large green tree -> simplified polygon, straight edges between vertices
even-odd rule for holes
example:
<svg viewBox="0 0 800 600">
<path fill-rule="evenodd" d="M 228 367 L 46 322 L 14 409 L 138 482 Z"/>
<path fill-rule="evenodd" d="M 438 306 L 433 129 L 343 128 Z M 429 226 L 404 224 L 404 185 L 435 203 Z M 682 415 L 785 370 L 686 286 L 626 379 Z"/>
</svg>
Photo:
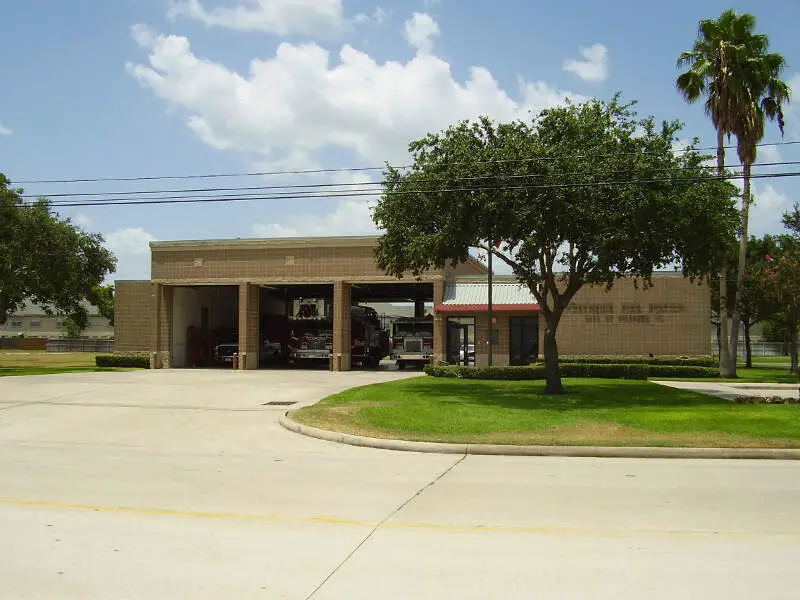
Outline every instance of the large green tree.
<svg viewBox="0 0 800 600">
<path fill-rule="evenodd" d="M 761 284 L 773 298 L 773 302 L 779 307 L 780 319 L 786 326 L 788 332 L 789 352 L 791 359 L 791 371 L 796 373 L 798 369 L 798 327 L 800 323 L 800 246 L 795 239 L 784 235 L 781 241 L 780 249 L 775 256 L 770 256 L 767 264 L 761 270 L 760 277 L 763 283 Z"/>
<path fill-rule="evenodd" d="M 737 291 L 740 321 L 743 328 L 745 347 L 745 368 L 752 368 L 752 355 L 751 328 L 758 322 L 771 318 L 781 308 L 776 304 L 771 292 L 771 288 L 760 275 L 763 269 L 769 265 L 773 256 L 779 253 L 781 246 L 781 237 L 770 235 L 766 235 L 760 238 L 751 236 L 748 246 L 747 268 L 741 284 L 741 292 Z"/>
<path fill-rule="evenodd" d="M 98 309 L 101 316 L 108 320 L 110 325 L 114 326 L 114 299 L 115 289 L 112 283 L 107 285 L 100 285 L 93 288 L 90 300 Z"/>
<path fill-rule="evenodd" d="M 48 311 L 66 315 L 81 328 L 86 327 L 87 313 L 82 303 L 85 299 L 94 304 L 97 300 L 97 286 L 101 285 L 107 274 L 113 272 L 116 262 L 112 253 L 103 246 L 103 238 L 98 234 L 87 233 L 67 220 L 60 218 L 46 199 L 26 203 L 21 190 L 11 188 L 6 177 L 0 173 L 0 325 L 27 299 L 40 304 Z"/>
<path fill-rule="evenodd" d="M 751 168 L 756 158 L 758 143 L 764 138 L 765 120 L 776 120 L 782 133 L 784 124 L 782 105 L 789 101 L 789 86 L 780 78 L 786 62 L 781 55 L 769 52 L 769 41 L 766 35 L 754 33 L 755 17 L 750 14 L 739 14 L 732 10 L 726 10 L 716 19 L 700 20 L 698 36 L 691 51 L 682 53 L 677 63 L 689 68 L 677 78 L 677 87 L 687 101 L 693 102 L 705 96 L 705 107 L 717 132 L 717 167 L 719 177 L 725 174 L 724 138 L 733 135 L 737 137 L 737 153 L 743 168 L 743 183 L 741 223 L 739 229 L 739 252 L 737 270 L 737 296 L 731 312 L 733 316 L 731 329 L 728 334 L 726 320 L 720 320 L 722 343 L 720 357 L 721 375 L 735 378 L 739 322 L 739 307 L 746 267 L 749 211 L 751 200 Z M 727 289 L 727 277 L 719 276 L 721 313 L 726 314 L 730 295 Z"/>
<path fill-rule="evenodd" d="M 783 225 L 792 232 L 796 237 L 800 238 L 800 204 L 795 203 L 792 210 L 783 214 Z"/>
<path fill-rule="evenodd" d="M 738 218 L 733 199 L 735 187 L 705 174 L 701 155 L 691 150 L 678 156 L 671 150 L 680 126 L 676 122 L 657 125 L 652 118 L 638 119 L 629 105 L 621 105 L 616 98 L 610 102 L 592 101 L 545 110 L 530 122 L 495 123 L 487 118 L 464 122 L 409 144 L 413 162 L 409 169 L 386 168 L 383 194 L 372 214 L 378 227 L 385 230 L 376 252 L 379 266 L 398 277 L 466 260 L 471 248 L 482 248 L 507 264 L 538 300 L 545 323 L 544 349 L 547 394 L 563 393 L 555 334 L 564 311 L 583 285 L 612 285 L 617 278 L 633 275 L 647 283 L 655 268 L 679 263 L 686 275 L 705 275 L 720 265 L 723 243 L 734 235 Z"/>
</svg>

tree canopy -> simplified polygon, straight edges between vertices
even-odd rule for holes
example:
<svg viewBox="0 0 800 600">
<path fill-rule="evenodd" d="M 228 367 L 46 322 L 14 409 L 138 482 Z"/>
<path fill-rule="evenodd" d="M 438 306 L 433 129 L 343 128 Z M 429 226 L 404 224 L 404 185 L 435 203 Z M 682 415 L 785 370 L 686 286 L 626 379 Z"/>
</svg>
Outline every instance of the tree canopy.
<svg viewBox="0 0 800 600">
<path fill-rule="evenodd" d="M 675 121 L 657 124 L 652 117 L 639 119 L 630 104 L 621 104 L 617 97 L 608 102 L 594 100 L 545 110 L 529 122 L 496 123 L 487 118 L 464 122 L 411 143 L 412 166 L 406 169 L 386 168 L 383 194 L 373 212 L 376 225 L 385 232 L 376 251 L 378 265 L 397 277 L 466 260 L 472 247 L 484 248 L 506 263 L 537 299 L 546 323 L 544 350 L 548 393 L 562 393 L 555 332 L 564 310 L 581 287 L 590 283 L 611 286 L 618 277 L 634 276 L 647 282 L 655 269 L 677 264 L 686 276 L 705 276 L 721 264 L 726 243 L 734 236 L 739 217 L 732 200 L 736 190 L 731 184 L 708 175 L 702 164 L 704 157 L 690 147 L 683 152 L 672 151 L 681 125 Z"/>
<path fill-rule="evenodd" d="M 766 296 L 771 299 L 780 315 L 780 320 L 786 323 L 789 336 L 789 349 L 791 360 L 791 372 L 797 372 L 798 367 L 797 330 L 800 323 L 800 264 L 800 247 L 795 239 L 789 236 L 782 236 L 779 250 L 775 256 L 769 256 L 767 262 L 761 270 L 759 275 L 760 285 L 765 291 Z"/>
<path fill-rule="evenodd" d="M 737 293 L 740 321 L 744 329 L 745 337 L 745 366 L 752 369 L 751 327 L 760 321 L 770 318 L 780 308 L 776 304 L 771 289 L 762 275 L 764 269 L 770 265 L 773 257 L 779 254 L 783 244 L 785 236 L 766 235 L 760 238 L 752 236 L 748 244 L 747 267 L 741 285 L 741 292 Z M 732 273 L 735 282 L 736 274 Z"/>
<path fill-rule="evenodd" d="M 796 237 L 800 237 L 800 204 L 795 203 L 792 210 L 783 215 L 783 223 L 785 227 L 793 233 Z"/>
<path fill-rule="evenodd" d="M 114 271 L 116 261 L 112 253 L 103 246 L 103 238 L 98 234 L 87 233 L 66 219 L 60 218 L 45 198 L 28 203 L 22 196 L 22 190 L 10 188 L 8 179 L 0 173 L 0 325 L 27 300 L 41 304 L 45 310 L 68 315 L 81 329 L 87 323 L 87 313 L 81 301 L 97 302 L 97 286 L 101 286 L 106 275 Z"/>
<path fill-rule="evenodd" d="M 113 284 L 105 285 L 95 286 L 91 295 L 90 300 L 98 309 L 100 315 L 107 319 L 110 325 L 114 326 L 114 299 L 115 289 Z"/>
</svg>

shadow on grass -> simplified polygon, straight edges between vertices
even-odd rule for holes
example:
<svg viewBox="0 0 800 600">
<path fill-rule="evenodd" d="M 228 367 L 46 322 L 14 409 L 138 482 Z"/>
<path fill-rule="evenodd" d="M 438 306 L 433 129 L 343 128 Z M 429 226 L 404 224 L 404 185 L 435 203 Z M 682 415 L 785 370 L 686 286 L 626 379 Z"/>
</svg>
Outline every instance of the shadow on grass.
<svg viewBox="0 0 800 600">
<path fill-rule="evenodd" d="M 444 405 L 484 405 L 516 409 L 537 410 L 610 409 L 616 408 L 657 407 L 684 407 L 714 405 L 730 405 L 729 401 L 705 394 L 671 388 L 648 382 L 611 380 L 573 380 L 565 379 L 564 384 L 567 394 L 560 396 L 544 395 L 544 382 L 506 382 L 424 378 L 402 382 L 402 392 L 421 395 L 430 401 Z"/>
</svg>

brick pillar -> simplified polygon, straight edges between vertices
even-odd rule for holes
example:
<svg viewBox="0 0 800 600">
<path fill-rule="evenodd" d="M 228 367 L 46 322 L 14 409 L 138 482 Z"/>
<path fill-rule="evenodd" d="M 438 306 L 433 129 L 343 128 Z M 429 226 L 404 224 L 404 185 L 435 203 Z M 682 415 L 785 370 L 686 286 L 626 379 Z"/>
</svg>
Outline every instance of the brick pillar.
<svg viewBox="0 0 800 600">
<path fill-rule="evenodd" d="M 161 286 L 160 284 L 153 284 L 151 294 L 151 309 L 152 329 L 150 355 L 150 369 L 157 369 L 161 367 L 158 357 L 161 333 L 160 322 Z"/>
<path fill-rule="evenodd" d="M 247 283 L 242 283 L 239 287 L 239 329 L 238 333 L 239 339 L 239 369 L 244 370 L 254 370 L 259 368 L 259 301 L 260 287 Z"/>
<path fill-rule="evenodd" d="M 433 299 L 434 305 L 434 329 L 433 334 L 434 338 L 433 359 L 433 365 L 446 360 L 446 315 L 436 312 L 436 307 L 442 304 L 444 298 L 445 280 L 442 278 L 434 280 L 434 295 Z"/>
<path fill-rule="evenodd" d="M 334 316 L 333 327 L 333 370 L 349 371 L 351 367 L 351 352 L 352 348 L 351 331 L 351 315 L 352 293 L 351 284 L 343 281 L 336 281 L 334 287 L 333 312 Z"/>
<path fill-rule="evenodd" d="M 151 354 L 151 368 L 170 368 L 171 364 L 173 297 L 173 289 L 169 286 L 154 283 L 152 292 L 153 304 L 152 309 L 154 314 L 153 325 L 153 346 Z"/>
</svg>

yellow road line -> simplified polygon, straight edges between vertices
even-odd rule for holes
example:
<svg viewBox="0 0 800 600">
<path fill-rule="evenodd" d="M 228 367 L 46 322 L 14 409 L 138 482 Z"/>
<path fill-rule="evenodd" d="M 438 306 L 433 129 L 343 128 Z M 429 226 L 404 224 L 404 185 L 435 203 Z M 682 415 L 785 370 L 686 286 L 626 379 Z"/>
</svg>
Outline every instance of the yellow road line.
<svg viewBox="0 0 800 600">
<path fill-rule="evenodd" d="M 723 537 L 775 537 L 800 539 L 800 533 L 784 532 L 756 532 L 709 530 L 602 530 L 541 526 L 521 526 L 415 523 L 389 521 L 383 524 L 380 528 L 393 529 L 472 533 L 495 533 L 541 535 L 567 535 L 591 537 L 648 536 L 700 536 Z M 227 513 L 158 508 L 76 504 L 48 501 L 35 501 L 0 498 L 0 505 L 25 507 L 72 510 L 90 512 L 124 513 L 133 514 L 223 520 L 236 520 L 283 524 L 316 524 L 336 526 L 354 526 L 372 528 L 380 524 L 376 521 L 361 521 L 337 516 L 323 515 L 308 517 L 278 513 L 267 514 Z"/>
</svg>

